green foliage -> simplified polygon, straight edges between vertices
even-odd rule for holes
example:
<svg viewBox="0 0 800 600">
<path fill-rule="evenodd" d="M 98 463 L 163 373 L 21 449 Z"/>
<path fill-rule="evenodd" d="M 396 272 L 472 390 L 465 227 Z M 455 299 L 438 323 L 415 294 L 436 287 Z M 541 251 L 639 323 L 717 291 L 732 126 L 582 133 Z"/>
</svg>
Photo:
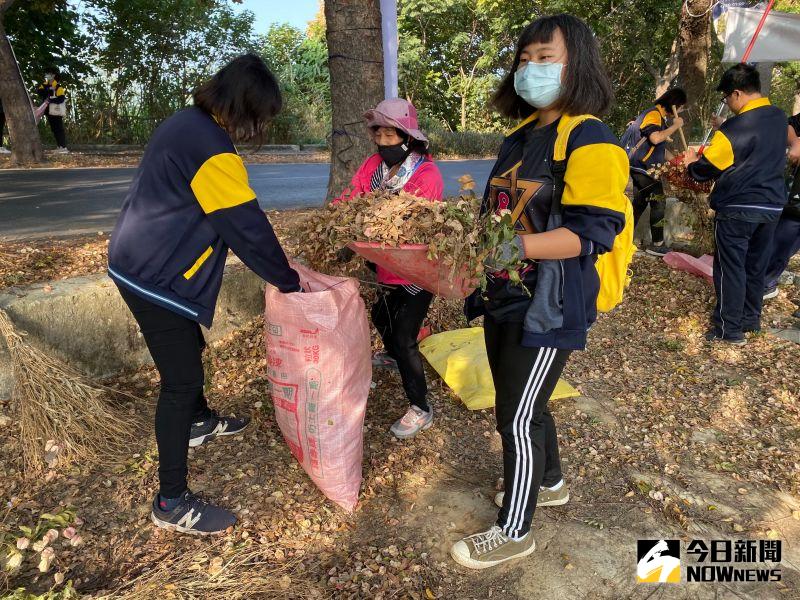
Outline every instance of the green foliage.
<svg viewBox="0 0 800 600">
<path fill-rule="evenodd" d="M 260 42 L 261 51 L 267 64 L 280 80 L 284 99 L 284 109 L 272 125 L 272 140 L 279 143 L 315 143 L 324 141 L 330 129 L 331 117 L 330 76 L 327 65 L 328 50 L 325 38 L 320 33 L 324 28 L 310 26 L 307 33 L 287 24 L 272 25 Z"/>
<path fill-rule="evenodd" d="M 90 37 L 81 30 L 81 20 L 71 3 L 66 0 L 29 0 L 15 2 L 5 15 L 4 24 L 12 44 L 25 82 L 32 88 L 43 79 L 45 69 L 51 66 L 58 67 L 66 84 L 79 83 L 95 72 L 91 60 L 92 41 Z"/>
<path fill-rule="evenodd" d="M 427 134 L 431 144 L 431 148 L 435 156 L 439 158 L 448 156 L 469 157 L 484 157 L 497 155 L 503 139 L 503 134 L 499 132 L 453 131 L 429 130 Z"/>
<path fill-rule="evenodd" d="M 667 62 L 677 31 L 681 0 L 602 2 L 591 0 L 545 0 L 533 3 L 522 0 L 400 0 L 399 7 L 401 92 L 418 103 L 422 113 L 445 129 L 500 130 L 506 125 L 492 112 L 489 102 L 494 89 L 511 66 L 517 39 L 524 27 L 539 15 L 568 12 L 586 20 L 598 37 L 617 96 L 617 104 L 608 120 L 620 129 L 653 99 L 655 91 L 655 74 L 660 74 Z"/>
<path fill-rule="evenodd" d="M 71 129 L 72 141 L 131 143 L 144 143 L 158 122 L 189 104 L 192 90 L 232 57 L 255 48 L 253 29 L 254 17 L 250 11 L 235 12 L 228 0 L 85 0 L 88 10 L 85 17 L 96 47 L 96 63 L 99 76 L 86 82 L 72 98 L 74 114 L 73 122 L 81 125 L 79 130 Z"/>
</svg>

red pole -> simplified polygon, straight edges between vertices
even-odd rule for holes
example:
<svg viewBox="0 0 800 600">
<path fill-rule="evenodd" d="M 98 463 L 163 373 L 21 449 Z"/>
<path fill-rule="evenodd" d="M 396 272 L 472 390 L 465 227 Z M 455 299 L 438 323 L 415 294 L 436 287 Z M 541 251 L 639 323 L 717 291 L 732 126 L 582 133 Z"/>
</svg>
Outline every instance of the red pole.
<svg viewBox="0 0 800 600">
<path fill-rule="evenodd" d="M 766 20 L 773 7 L 775 0 L 770 0 L 762 16 L 755 32 L 745 52 L 741 62 L 746 63 L 753 49 L 759 35 L 762 30 Z"/>
<path fill-rule="evenodd" d="M 756 42 L 762 30 L 766 20 L 774 5 L 775 0 L 770 0 L 760 20 L 755 32 L 748 45 L 742 58 L 741 63 L 746 63 L 750 56 L 754 48 Z M 704 141 L 699 150 L 699 153 L 702 153 L 706 146 L 713 131 L 712 128 L 707 134 Z M 725 102 L 721 102 L 719 107 L 716 112 L 716 116 L 720 116 L 725 106 Z"/>
</svg>

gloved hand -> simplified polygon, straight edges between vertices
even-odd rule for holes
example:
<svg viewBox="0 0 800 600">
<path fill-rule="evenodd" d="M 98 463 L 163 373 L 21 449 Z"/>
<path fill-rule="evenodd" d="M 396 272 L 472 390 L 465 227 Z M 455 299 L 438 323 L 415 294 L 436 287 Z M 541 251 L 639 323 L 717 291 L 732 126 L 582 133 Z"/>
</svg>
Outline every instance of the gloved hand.
<svg viewBox="0 0 800 600">
<path fill-rule="evenodd" d="M 512 240 L 504 242 L 500 246 L 496 247 L 494 251 L 486 260 L 484 264 L 487 272 L 498 272 L 506 269 L 508 265 L 525 259 L 525 253 L 522 238 L 517 234 Z"/>
<path fill-rule="evenodd" d="M 356 253 L 348 247 L 340 249 L 337 253 L 337 260 L 341 263 L 346 263 L 350 261 L 354 257 Z"/>
</svg>

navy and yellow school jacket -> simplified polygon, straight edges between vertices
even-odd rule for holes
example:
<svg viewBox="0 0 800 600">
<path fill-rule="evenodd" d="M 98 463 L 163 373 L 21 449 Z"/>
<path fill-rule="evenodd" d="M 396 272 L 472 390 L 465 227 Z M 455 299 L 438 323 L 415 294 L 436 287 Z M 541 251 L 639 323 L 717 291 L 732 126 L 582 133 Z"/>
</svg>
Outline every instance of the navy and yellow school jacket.
<svg viewBox="0 0 800 600">
<path fill-rule="evenodd" d="M 639 129 L 643 141 L 630 158 L 630 166 L 632 171 L 643 173 L 666 161 L 666 143 L 653 144 L 648 137 L 653 133 L 662 131 L 667 128 L 666 119 L 666 110 L 660 106 L 654 106 L 641 113 L 637 118 L 635 122 Z"/>
<path fill-rule="evenodd" d="M 65 102 L 66 98 L 66 89 L 58 81 L 54 80 L 50 81 L 46 81 L 38 86 L 37 93 L 42 100 L 49 100 L 50 104 L 61 104 Z"/>
<path fill-rule="evenodd" d="M 602 121 L 591 119 L 576 126 L 569 136 L 559 226 L 567 228 L 581 239 L 581 255 L 560 261 L 561 276 L 557 289 L 551 290 L 559 315 L 536 314 L 536 302 L 532 300 L 524 319 L 522 344 L 527 347 L 548 347 L 581 351 L 585 348 L 588 331 L 596 319 L 599 278 L 595 265 L 598 255 L 611 250 L 616 237 L 624 228 L 627 199 L 625 190 L 629 177 L 629 161 L 616 136 Z M 525 131 L 536 124 L 536 112 L 505 138 L 487 185 L 482 210 L 491 210 L 491 183 L 505 164 L 519 155 L 524 165 L 525 159 Z M 485 308 L 476 294 L 466 305 L 465 311 L 469 320 L 486 313 Z M 526 190 L 525 181 L 517 179 L 518 196 Z M 569 117 L 564 116 L 558 123 L 558 132 L 566 127 Z M 551 146 L 549 153 L 551 165 L 555 149 Z M 537 285 L 534 296 L 543 290 Z M 556 318 L 544 325 L 551 316 Z"/>
<path fill-rule="evenodd" d="M 784 178 L 786 158 L 787 118 L 783 111 L 772 105 L 767 97 L 749 102 L 737 115 L 726 120 L 715 134 L 699 160 L 689 166 L 688 173 L 698 181 L 716 180 L 710 199 L 710 206 L 719 214 L 738 212 L 779 216 L 787 200 L 787 190 Z"/>
<path fill-rule="evenodd" d="M 196 107 L 184 110 L 167 119 L 153 134 L 129 191 L 110 241 L 108 273 L 115 282 L 147 300 L 210 327 L 223 275 L 223 271 L 229 247 L 255 273 L 284 292 L 300 291 L 297 273 L 291 268 L 267 218 L 258 205 L 255 192 L 249 187 L 246 169 L 229 136 L 210 115 Z"/>
</svg>

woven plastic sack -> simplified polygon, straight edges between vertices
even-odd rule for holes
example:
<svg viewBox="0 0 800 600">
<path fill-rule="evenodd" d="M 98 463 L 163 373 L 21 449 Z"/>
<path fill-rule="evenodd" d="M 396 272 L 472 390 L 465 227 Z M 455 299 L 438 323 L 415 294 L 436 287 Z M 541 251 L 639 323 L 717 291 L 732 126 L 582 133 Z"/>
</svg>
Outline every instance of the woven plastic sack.
<svg viewBox="0 0 800 600">
<path fill-rule="evenodd" d="M 349 247 L 354 251 L 367 260 L 376 264 L 412 283 L 423 288 L 436 295 L 451 299 L 462 299 L 468 297 L 476 287 L 474 283 L 463 277 L 452 276 L 452 267 L 428 258 L 428 246 L 419 244 L 408 244 L 395 247 L 383 245 L 379 243 L 359 242 L 352 242 Z"/>
<path fill-rule="evenodd" d="M 448 385 L 470 410 L 479 410 L 493 407 L 495 403 L 495 390 L 486 352 L 483 328 L 477 327 L 450 331 L 430 336 L 420 343 L 420 351 Z M 551 398 L 553 400 L 578 396 L 579 392 L 563 380 L 559 380 Z"/>
<path fill-rule="evenodd" d="M 267 354 L 267 374 L 277 422 L 292 453 L 321 491 L 330 499 L 349 512 L 357 505 L 362 478 L 363 425 L 372 372 L 369 327 L 357 280 L 323 275 L 299 265 L 292 265 L 299 273 L 304 293 L 283 294 L 272 286 L 266 286 L 265 335 Z"/>
<path fill-rule="evenodd" d="M 699 258 L 683 253 L 673 251 L 665 255 L 663 259 L 670 267 L 704 278 L 708 283 L 713 285 L 713 256 L 708 255 L 704 255 Z"/>
</svg>

